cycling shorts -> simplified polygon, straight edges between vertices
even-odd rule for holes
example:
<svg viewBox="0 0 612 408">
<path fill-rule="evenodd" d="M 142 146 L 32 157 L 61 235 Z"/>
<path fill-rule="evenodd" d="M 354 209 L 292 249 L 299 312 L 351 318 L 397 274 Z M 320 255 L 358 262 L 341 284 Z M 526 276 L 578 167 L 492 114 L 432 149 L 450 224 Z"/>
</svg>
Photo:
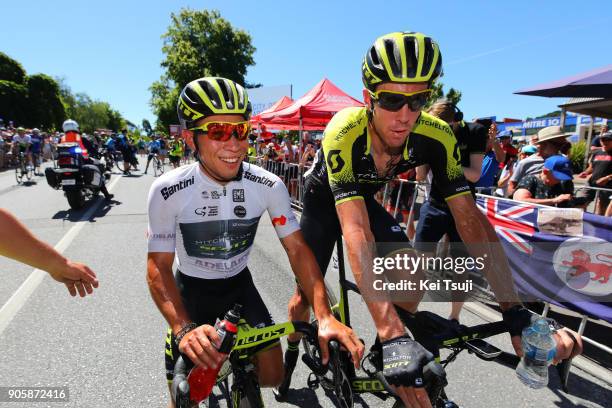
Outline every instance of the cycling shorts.
<svg viewBox="0 0 612 408">
<path fill-rule="evenodd" d="M 191 320 L 199 325 L 207 324 L 214 326 L 217 319 L 222 319 L 227 311 L 231 310 L 235 303 L 242 305 L 242 317 L 250 326 L 258 328 L 270 326 L 275 324 L 254 283 L 249 269 L 245 269 L 236 275 L 225 279 L 202 279 L 189 276 L 177 271 L 175 278 L 181 297 L 182 302 Z M 174 366 L 179 355 L 178 348 L 175 343 L 175 336 L 169 328 L 166 335 L 165 350 L 166 377 L 169 383 L 173 382 Z M 279 344 L 279 340 L 272 340 L 261 344 L 251 349 L 251 354 L 255 354 L 273 347 Z"/>
<path fill-rule="evenodd" d="M 179 164 L 181 159 L 181 156 L 179 156 L 169 155 L 168 157 L 170 162 L 174 164 Z"/>
<path fill-rule="evenodd" d="M 312 175 L 306 178 L 305 191 L 303 201 L 303 210 L 300 225 L 304 238 L 314 254 L 321 271 L 325 275 L 330 260 L 337 240 L 342 234 L 333 195 L 330 189 L 321 188 L 319 184 L 312 182 Z M 405 248 L 410 246 L 408 237 L 394 218 L 371 195 L 365 195 L 364 201 L 368 215 L 371 230 L 377 243 L 385 243 L 384 252 L 389 252 L 396 249 Z M 379 256 L 384 256 L 383 249 L 379 247 Z M 395 243 L 398 245 L 392 247 L 389 243 Z"/>
</svg>

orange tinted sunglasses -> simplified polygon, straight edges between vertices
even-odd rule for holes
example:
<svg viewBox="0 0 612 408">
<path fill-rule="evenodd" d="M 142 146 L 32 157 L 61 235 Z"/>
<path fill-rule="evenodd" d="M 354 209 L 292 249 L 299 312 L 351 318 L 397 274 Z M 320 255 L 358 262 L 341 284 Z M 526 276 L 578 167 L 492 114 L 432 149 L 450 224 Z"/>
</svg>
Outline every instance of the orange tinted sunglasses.
<svg viewBox="0 0 612 408">
<path fill-rule="evenodd" d="M 194 136 L 196 136 L 203 133 L 208 135 L 211 140 L 225 142 L 229 140 L 234 135 L 240 142 L 246 139 L 251 129 L 249 122 L 245 121 L 242 122 L 208 122 L 199 127 L 188 129 L 194 132 Z"/>
</svg>

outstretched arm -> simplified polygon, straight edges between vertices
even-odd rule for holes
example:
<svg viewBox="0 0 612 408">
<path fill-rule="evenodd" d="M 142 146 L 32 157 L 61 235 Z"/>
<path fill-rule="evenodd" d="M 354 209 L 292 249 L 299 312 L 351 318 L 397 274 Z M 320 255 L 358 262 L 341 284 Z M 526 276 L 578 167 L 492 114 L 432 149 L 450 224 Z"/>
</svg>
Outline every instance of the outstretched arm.
<svg viewBox="0 0 612 408">
<path fill-rule="evenodd" d="M 68 260 L 48 244 L 38 239 L 15 217 L 8 210 L 0 209 L 0 254 L 45 271 L 54 279 L 65 284 L 72 296 L 76 296 L 77 290 L 81 298 L 93 292 L 93 288 L 98 288 L 98 281 L 94 272 L 86 265 Z"/>
</svg>

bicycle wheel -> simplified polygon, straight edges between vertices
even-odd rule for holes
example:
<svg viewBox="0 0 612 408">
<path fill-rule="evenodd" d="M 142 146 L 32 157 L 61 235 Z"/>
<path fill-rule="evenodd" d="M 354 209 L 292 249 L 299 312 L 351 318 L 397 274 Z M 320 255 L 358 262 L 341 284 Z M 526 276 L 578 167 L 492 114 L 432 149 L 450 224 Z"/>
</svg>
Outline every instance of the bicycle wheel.
<svg viewBox="0 0 612 408">
<path fill-rule="evenodd" d="M 25 167 L 25 175 L 27 180 L 30 181 L 33 177 L 33 166 L 29 164 L 28 163 Z"/>
<path fill-rule="evenodd" d="M 125 171 L 124 170 L 123 156 L 121 152 L 115 152 L 114 155 L 114 163 L 117 169 L 121 172 Z"/>
<path fill-rule="evenodd" d="M 352 408 L 354 403 L 352 387 L 350 382 L 346 373 L 345 364 L 341 355 L 337 354 L 330 356 L 329 369 L 325 376 L 317 376 L 319 383 L 324 390 L 329 391 L 334 397 L 336 405 L 342 408 Z M 306 338 L 302 338 L 302 344 L 307 355 L 314 360 L 319 360 L 320 358 L 318 350 L 314 345 L 310 344 Z"/>
<path fill-rule="evenodd" d="M 23 175 L 21 165 L 18 165 L 15 169 L 15 174 L 16 180 L 18 184 L 21 184 L 23 180 Z"/>
<path fill-rule="evenodd" d="M 38 155 L 35 155 L 33 161 L 34 159 L 34 175 L 42 176 L 41 167 L 42 158 Z"/>
<path fill-rule="evenodd" d="M 253 374 L 244 379 L 241 385 L 232 388 L 231 394 L 232 406 L 234 408 L 264 408 L 264 405 L 259 385 Z"/>
</svg>

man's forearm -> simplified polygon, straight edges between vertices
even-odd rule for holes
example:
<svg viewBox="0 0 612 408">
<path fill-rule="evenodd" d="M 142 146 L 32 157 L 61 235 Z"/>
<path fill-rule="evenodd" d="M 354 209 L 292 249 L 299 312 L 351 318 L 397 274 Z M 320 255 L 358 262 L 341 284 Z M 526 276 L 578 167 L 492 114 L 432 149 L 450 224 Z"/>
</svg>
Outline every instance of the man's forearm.
<svg viewBox="0 0 612 408">
<path fill-rule="evenodd" d="M 493 291 L 503 311 L 504 310 L 519 302 L 518 296 L 515 291 L 513 279 L 507 259 L 507 257 L 494 230 L 488 221 L 475 207 L 474 210 L 463 212 L 459 214 L 453 213 L 459 235 L 473 257 L 483 259 L 485 266 L 484 270 L 485 276 Z"/>
<path fill-rule="evenodd" d="M 330 316 L 331 312 L 322 273 L 320 272 L 315 258 L 311 250 L 307 246 L 301 251 L 291 251 L 286 246 L 290 263 L 302 290 L 313 308 L 316 320 L 320 320 Z"/>
<path fill-rule="evenodd" d="M 372 267 L 375 254 L 375 244 L 373 236 L 362 234 L 358 232 L 348 232 L 344 234 L 350 266 L 358 286 L 366 303 L 375 325 L 380 338 L 382 341 L 403 335 L 405 332 L 404 326 L 399 317 L 392 302 L 386 292 L 381 291 L 377 291 L 375 299 L 368 295 L 373 291 L 373 276 Z"/>
<path fill-rule="evenodd" d="M 156 266 L 154 261 L 148 260 L 147 279 L 150 292 L 153 299 L 158 308 L 170 326 L 174 334 L 178 333 L 182 327 L 191 322 L 184 307 L 173 276 L 171 268 L 163 272 Z"/>
</svg>

